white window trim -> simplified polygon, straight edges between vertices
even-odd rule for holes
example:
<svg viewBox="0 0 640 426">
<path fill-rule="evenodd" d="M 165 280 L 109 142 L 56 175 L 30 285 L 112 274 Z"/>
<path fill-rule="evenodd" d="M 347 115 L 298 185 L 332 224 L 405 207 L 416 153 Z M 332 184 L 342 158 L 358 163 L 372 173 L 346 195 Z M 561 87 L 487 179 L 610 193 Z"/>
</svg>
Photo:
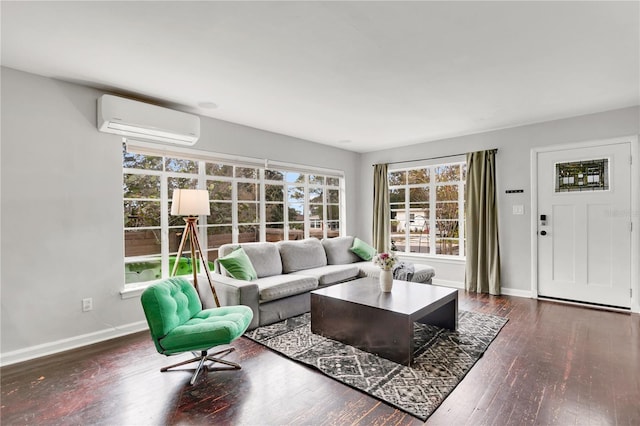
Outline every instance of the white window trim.
<svg viewBox="0 0 640 426">
<path fill-rule="evenodd" d="M 397 252 L 399 256 L 411 258 L 424 259 L 429 258 L 456 261 L 466 261 L 465 250 L 465 244 L 466 230 L 464 224 L 464 208 L 458 208 L 458 223 L 460 231 L 458 240 L 459 248 L 459 255 L 453 255 L 439 254 L 435 253 L 436 248 L 436 239 L 434 235 L 431 247 L 431 252 L 427 253 Z M 441 165 L 462 164 L 466 164 L 466 155 L 458 155 L 445 158 L 448 160 L 443 162 L 444 158 L 438 158 L 429 160 L 401 162 L 389 166 L 388 173 L 412 170 L 422 168 L 434 168 Z M 435 197 L 437 186 L 446 185 L 452 185 L 452 183 L 446 182 L 436 182 L 434 174 L 430 173 L 429 186 L 429 229 L 436 229 L 436 207 L 437 200 Z M 410 188 L 426 187 L 424 184 L 410 184 L 406 183 L 402 185 L 389 185 L 390 187 L 405 189 L 405 208 L 410 205 Z M 461 180 L 457 182 L 458 190 L 458 206 L 464 206 L 464 182 L 461 174 Z M 410 228 L 406 225 L 405 234 L 406 241 L 410 240 Z"/>
<path fill-rule="evenodd" d="M 338 205 L 339 211 L 340 235 L 346 235 L 345 196 L 345 171 L 289 163 L 215 153 L 179 147 L 172 147 L 133 140 L 126 140 L 126 150 L 131 153 L 191 160 L 198 162 L 198 173 L 183 173 L 161 170 L 149 170 L 133 168 L 123 168 L 123 174 L 128 173 L 160 176 L 160 199 L 151 199 L 160 202 L 160 227 L 151 227 L 160 230 L 161 246 L 161 273 L 164 278 L 170 274 L 168 260 L 171 254 L 169 250 L 169 216 L 167 208 L 169 204 L 168 195 L 168 178 L 185 178 L 198 180 L 198 189 L 206 189 L 206 180 L 214 177 L 219 180 L 232 182 L 230 203 L 237 206 L 238 202 L 237 183 L 242 182 L 257 183 L 260 189 L 259 210 L 259 221 L 256 225 L 260 230 L 259 239 L 266 242 L 266 203 L 265 184 L 283 184 L 284 198 L 283 238 L 288 240 L 288 202 L 287 189 L 290 182 L 265 180 L 265 169 L 280 170 L 305 174 L 304 187 L 304 237 L 309 239 L 310 233 L 309 186 L 323 187 L 323 222 L 328 223 L 326 215 L 327 189 L 338 189 L 340 198 Z M 153 280 L 137 283 L 126 283 L 120 293 L 123 299 L 137 297 L 150 284 L 160 280 Z M 208 176 L 204 166 L 205 162 L 226 164 L 233 167 L 233 176 Z M 236 167 L 258 168 L 258 179 L 235 177 Z M 239 227 L 237 207 L 232 212 L 232 243 L 237 244 L 239 239 Z M 198 223 L 200 241 L 208 241 L 206 216 L 201 216 Z M 308 180 L 309 173 L 325 176 L 325 182 L 321 185 L 309 185 Z M 338 185 L 327 185 L 326 178 L 338 178 Z M 209 250 L 208 244 L 203 249 L 202 257 L 207 262 Z M 323 238 L 327 238 L 328 226 L 323 228 Z M 149 256 L 139 256 L 142 259 Z M 124 259 L 131 260 L 132 256 Z"/>
<path fill-rule="evenodd" d="M 331 177 L 345 178 L 345 172 L 341 170 L 307 165 L 284 162 L 274 160 L 217 153 L 181 147 L 167 146 L 131 139 L 126 139 L 127 151 L 134 153 L 157 156 L 178 157 L 185 159 L 190 159 L 196 161 L 203 161 L 255 168 L 276 169 L 284 169 L 288 171 L 310 174 L 314 173 Z"/>
</svg>

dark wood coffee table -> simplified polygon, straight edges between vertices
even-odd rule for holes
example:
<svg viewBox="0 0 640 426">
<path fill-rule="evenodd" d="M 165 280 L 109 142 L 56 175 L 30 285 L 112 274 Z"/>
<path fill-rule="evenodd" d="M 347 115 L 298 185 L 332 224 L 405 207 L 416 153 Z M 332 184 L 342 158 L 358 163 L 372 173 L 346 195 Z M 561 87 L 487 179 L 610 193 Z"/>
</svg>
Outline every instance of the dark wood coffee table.
<svg viewBox="0 0 640 426">
<path fill-rule="evenodd" d="M 364 278 L 311 291 L 311 332 L 339 341 L 404 365 L 410 365 L 413 359 L 414 345 L 413 341 L 414 329 L 414 321 L 454 330 L 457 328 L 458 308 L 458 290 L 425 284 L 394 280 L 392 293 L 381 293 L 377 278 Z"/>
</svg>

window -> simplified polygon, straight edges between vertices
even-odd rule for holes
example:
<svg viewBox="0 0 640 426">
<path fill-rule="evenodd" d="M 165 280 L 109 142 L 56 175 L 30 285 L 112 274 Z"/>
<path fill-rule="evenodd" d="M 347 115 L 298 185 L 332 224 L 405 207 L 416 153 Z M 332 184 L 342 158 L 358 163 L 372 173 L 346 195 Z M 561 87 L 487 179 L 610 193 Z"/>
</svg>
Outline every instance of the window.
<svg viewBox="0 0 640 426">
<path fill-rule="evenodd" d="M 466 162 L 456 162 L 452 163 L 390 170 L 388 174 L 390 197 L 390 208 L 392 245 L 399 252 L 464 257 L 465 252 L 464 219 L 464 184 L 466 176 Z"/>
<path fill-rule="evenodd" d="M 330 238 L 340 236 L 342 227 L 343 176 L 320 174 L 313 170 L 254 166 L 191 156 L 182 159 L 178 154 L 127 151 L 126 144 L 123 149 L 123 201 L 124 221 L 125 285 L 167 278 L 173 268 L 184 226 L 183 218 L 170 215 L 173 190 L 180 188 L 208 189 L 211 206 L 211 214 L 198 220 L 199 237 L 211 266 L 217 255 L 217 248 L 226 243 L 237 243 L 302 239 L 307 237 Z M 179 260 L 178 274 L 192 274 L 191 259 L 184 257 Z"/>
</svg>

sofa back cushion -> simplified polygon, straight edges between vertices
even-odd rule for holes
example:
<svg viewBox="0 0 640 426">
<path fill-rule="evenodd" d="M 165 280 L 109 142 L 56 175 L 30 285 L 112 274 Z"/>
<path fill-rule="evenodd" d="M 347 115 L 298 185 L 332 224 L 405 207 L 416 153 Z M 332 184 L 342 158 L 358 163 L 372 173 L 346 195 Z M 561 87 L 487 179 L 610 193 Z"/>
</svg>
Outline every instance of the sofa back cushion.
<svg viewBox="0 0 640 426">
<path fill-rule="evenodd" d="M 353 236 L 343 236 L 345 237 L 340 237 L 325 239 L 322 240 L 322 244 L 326 253 L 327 261 L 328 265 L 340 265 L 353 263 L 363 260 L 350 250 L 353 244 L 354 238 Z"/>
<path fill-rule="evenodd" d="M 263 242 L 258 242 L 254 243 L 232 244 L 226 244 L 219 247 L 219 258 L 227 255 L 239 247 L 242 247 L 244 251 L 250 260 L 252 265 L 256 272 L 258 278 L 276 275 L 280 275 L 283 271 L 282 267 L 282 263 L 278 249 L 275 243 Z"/>
<path fill-rule="evenodd" d="M 322 243 L 317 238 L 309 238 L 304 240 L 292 241 L 280 241 L 276 243 L 278 247 L 282 261 L 282 269 L 284 273 L 288 273 L 308 269 L 319 267 L 327 265 L 327 258 Z"/>
</svg>

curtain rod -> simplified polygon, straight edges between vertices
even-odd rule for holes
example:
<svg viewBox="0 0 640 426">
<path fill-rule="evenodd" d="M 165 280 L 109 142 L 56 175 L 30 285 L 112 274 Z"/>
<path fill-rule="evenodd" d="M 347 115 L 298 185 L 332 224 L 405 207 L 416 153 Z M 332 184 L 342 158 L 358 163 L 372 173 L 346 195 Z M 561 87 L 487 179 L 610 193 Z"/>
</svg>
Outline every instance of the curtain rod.
<svg viewBox="0 0 640 426">
<path fill-rule="evenodd" d="M 448 155 L 425 158 L 409 160 L 391 162 L 385 163 L 388 164 L 395 164 L 413 162 L 423 161 L 430 160 L 446 158 L 459 156 L 468 154 L 466 153 L 459 153 L 457 154 L 452 154 Z M 485 150 L 488 151 L 492 151 L 495 153 L 499 150 L 496 148 L 492 149 Z M 376 164 L 371 165 L 375 167 Z"/>
</svg>

